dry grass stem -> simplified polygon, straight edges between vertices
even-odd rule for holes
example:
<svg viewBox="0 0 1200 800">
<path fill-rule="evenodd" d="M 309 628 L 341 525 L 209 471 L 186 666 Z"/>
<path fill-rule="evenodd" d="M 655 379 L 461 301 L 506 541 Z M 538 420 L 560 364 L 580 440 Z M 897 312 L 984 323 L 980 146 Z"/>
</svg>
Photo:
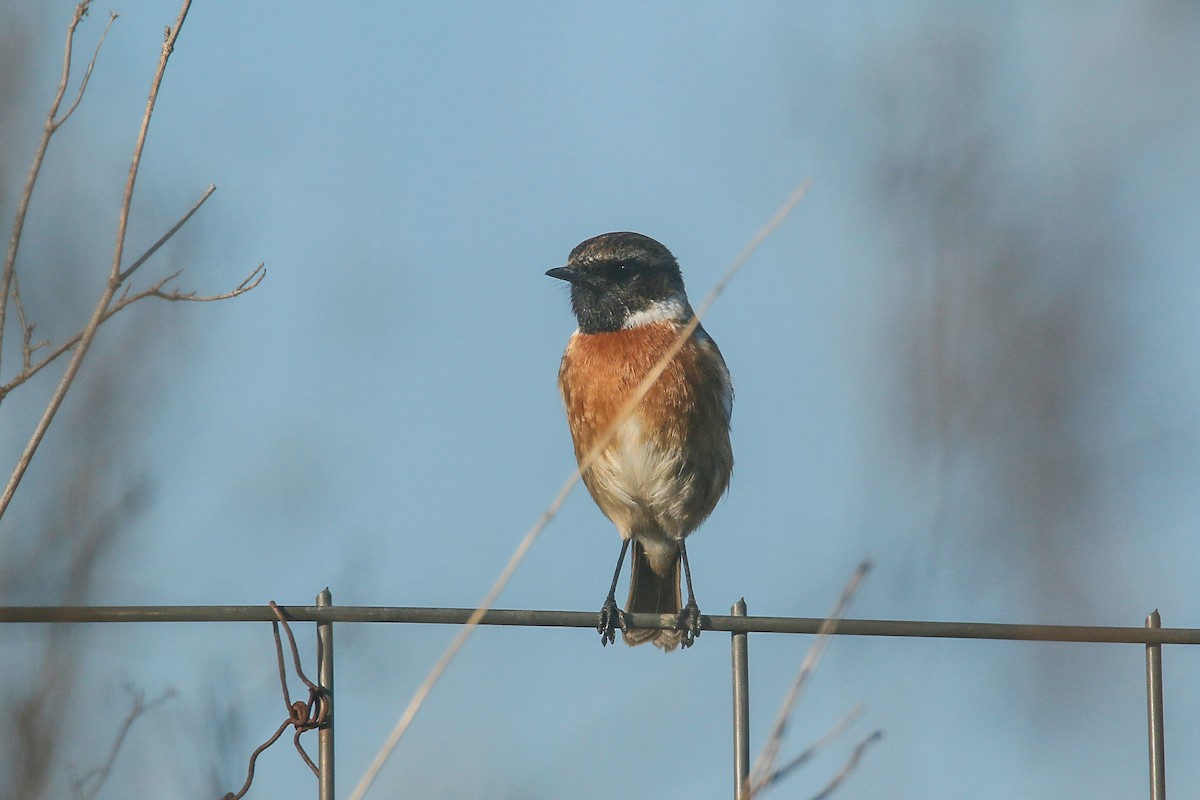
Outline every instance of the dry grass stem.
<svg viewBox="0 0 1200 800">
<path fill-rule="evenodd" d="M 751 797 L 776 780 L 778 775 L 775 765 L 792 714 L 799 698 L 832 640 L 832 636 L 853 597 L 870 568 L 870 563 L 865 561 L 859 566 L 843 590 L 836 604 L 822 624 L 813 643 L 809 649 L 781 706 L 770 735 L 748 778 Z"/>
<path fill-rule="evenodd" d="M 351 800 L 362 800 L 441 676 L 496 600 L 537 538 L 557 514 L 585 471 L 594 463 L 613 440 L 622 424 L 634 411 L 653 385 L 699 324 L 703 316 L 756 250 L 786 218 L 802 199 L 811 183 L 805 180 L 773 216 L 753 237 L 698 307 L 692 320 L 681 330 L 674 343 L 645 378 L 596 444 L 561 487 L 551 503 L 523 538 L 501 573 L 483 600 L 465 623 L 414 694 L 401 717 L 351 795 Z"/>
<path fill-rule="evenodd" d="M 827 800 L 844 782 L 853 772 L 867 749 L 867 748 L 882 738 L 882 731 L 877 730 L 869 735 L 856 746 L 842 768 L 818 794 L 813 796 L 810 800 Z"/>
<path fill-rule="evenodd" d="M 864 709 L 861 705 L 855 707 L 830 729 L 798 755 L 774 771 L 764 786 L 760 787 L 759 791 L 782 780 L 794 770 L 802 766 L 810 760 L 829 744 L 842 735 L 862 714 Z"/>
</svg>

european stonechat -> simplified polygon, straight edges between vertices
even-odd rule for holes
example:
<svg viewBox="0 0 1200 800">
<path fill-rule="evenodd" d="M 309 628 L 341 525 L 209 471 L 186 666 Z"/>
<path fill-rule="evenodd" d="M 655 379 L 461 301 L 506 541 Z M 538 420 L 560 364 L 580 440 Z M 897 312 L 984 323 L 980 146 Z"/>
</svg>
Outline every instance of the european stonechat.
<svg viewBox="0 0 1200 800">
<path fill-rule="evenodd" d="M 597 506 L 617 528 L 623 543 L 598 626 L 604 644 L 614 641 L 618 624 L 628 645 L 652 642 L 665 651 L 690 646 L 700 631 L 700 612 L 695 601 L 684 539 L 707 518 L 728 486 L 733 463 L 729 432 L 733 393 L 729 372 L 714 340 L 698 325 L 632 414 L 582 478 Z M 693 316 L 677 261 L 663 244 L 638 233 L 616 231 L 588 239 L 573 249 L 565 266 L 552 269 L 545 274 L 569 282 L 572 308 L 580 326 L 570 339 L 561 362 L 558 379 L 578 462 L 585 458 L 648 373 L 655 367 Z M 615 601 L 616 586 L 631 540 L 634 546 L 627 612 L 675 615 L 675 630 L 630 630 Z M 680 565 L 689 590 L 687 604 L 681 608 Z"/>
</svg>

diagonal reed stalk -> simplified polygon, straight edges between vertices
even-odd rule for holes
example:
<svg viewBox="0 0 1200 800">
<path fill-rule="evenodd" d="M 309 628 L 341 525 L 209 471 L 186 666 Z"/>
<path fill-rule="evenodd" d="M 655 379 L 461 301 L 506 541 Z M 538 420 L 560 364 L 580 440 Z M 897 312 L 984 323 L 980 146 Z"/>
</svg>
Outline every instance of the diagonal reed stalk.
<svg viewBox="0 0 1200 800">
<path fill-rule="evenodd" d="M 703 316 L 756 250 L 787 217 L 803 198 L 810 185 L 809 180 L 797 187 L 781 207 L 748 243 L 697 308 L 693 317 L 680 332 L 673 344 L 643 380 L 590 452 L 581 460 L 577 469 L 564 483 L 553 500 L 525 535 L 492 587 L 419 686 L 396 725 L 352 793 L 350 800 L 362 800 L 405 733 L 442 674 L 477 627 L 484 614 L 491 608 L 540 534 L 555 516 L 584 473 L 612 442 L 624 421 L 630 416 L 699 324 Z"/>
</svg>

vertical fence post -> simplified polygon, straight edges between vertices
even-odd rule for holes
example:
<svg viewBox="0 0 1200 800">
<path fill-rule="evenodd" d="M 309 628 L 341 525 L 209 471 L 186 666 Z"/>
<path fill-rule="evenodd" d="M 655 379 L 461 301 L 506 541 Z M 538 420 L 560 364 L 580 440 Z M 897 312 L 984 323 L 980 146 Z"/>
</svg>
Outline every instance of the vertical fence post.
<svg viewBox="0 0 1200 800">
<path fill-rule="evenodd" d="M 748 780 L 750 767 L 749 754 L 749 696 L 748 673 L 748 633 L 731 633 L 732 659 L 734 746 L 735 800 L 748 800 L 749 796 Z M 731 612 L 733 616 L 747 616 L 747 606 L 743 598 L 733 605 Z"/>
<path fill-rule="evenodd" d="M 1146 675 L 1149 743 L 1150 778 L 1150 800 L 1166 800 L 1164 729 L 1164 709 L 1162 679 L 1162 644 L 1146 644 Z M 1145 627 L 1152 629 L 1161 628 L 1161 617 L 1156 609 L 1146 618 Z"/>
<path fill-rule="evenodd" d="M 326 719 L 319 729 L 319 750 L 318 754 L 319 776 L 319 800 L 335 800 L 334 779 L 334 748 L 333 691 L 334 679 L 333 622 L 317 622 L 318 686 L 323 690 L 326 713 Z M 316 598 L 316 605 L 322 608 L 332 606 L 331 591 L 326 587 Z"/>
</svg>

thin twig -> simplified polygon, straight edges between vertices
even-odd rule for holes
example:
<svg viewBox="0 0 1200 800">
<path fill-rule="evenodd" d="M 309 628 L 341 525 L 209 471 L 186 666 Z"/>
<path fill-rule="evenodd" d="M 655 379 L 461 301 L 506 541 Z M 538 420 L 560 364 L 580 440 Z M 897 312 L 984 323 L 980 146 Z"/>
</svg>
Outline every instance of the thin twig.
<svg viewBox="0 0 1200 800">
<path fill-rule="evenodd" d="M 180 275 L 179 270 L 148 289 L 130 298 L 130 285 L 124 285 L 120 298 L 105 311 L 102 324 L 119 311 L 138 300 L 151 297 L 174 301 L 208 302 L 232 298 L 249 291 L 256 287 L 265 276 L 265 265 L 260 263 L 235 290 L 215 295 L 198 295 L 195 291 L 185 292 L 163 292 L 162 287 Z M 17 278 L 14 273 L 13 295 L 25 336 L 24 369 L 0 388 L 0 401 L 17 386 L 25 382 L 66 352 L 75 347 L 83 336 L 83 330 L 56 348 L 34 366 L 30 363 L 32 353 L 44 346 L 48 346 L 50 342 L 41 342 L 30 348 L 30 341 L 35 324 L 26 322 L 17 284 Z M 120 274 L 122 283 L 183 226 L 215 191 L 215 186 L 210 184 L 197 202 L 165 233 L 146 251 Z"/>
<path fill-rule="evenodd" d="M 181 270 L 168 275 L 149 287 L 131 295 L 129 285 L 124 286 L 121 297 L 104 312 L 102 323 L 137 301 L 152 297 L 174 302 L 210 302 L 228 299 L 244 294 L 256 288 L 266 276 L 265 264 L 260 263 L 234 290 L 214 295 L 200 295 L 193 291 L 165 291 L 164 286 L 179 277 Z M 83 336 L 82 331 L 55 348 L 40 360 L 0 387 L 0 400 L 18 386 L 27 381 L 44 368 L 77 345 Z M 43 342 L 33 347 L 33 352 L 49 343 Z"/>
<path fill-rule="evenodd" d="M 19 325 L 22 331 L 22 373 L 29 372 L 33 354 L 39 349 L 50 344 L 45 340 L 34 345 L 31 340 L 37 324 L 28 321 L 21 296 L 18 274 L 14 271 L 12 277 L 12 289 L 11 294 L 18 316 Z M 8 392 L 0 391 L 0 399 Z"/>
<path fill-rule="evenodd" d="M 813 758 L 826 746 L 848 729 L 863 713 L 862 705 L 855 707 L 830 729 L 798 755 L 788 762 L 774 771 L 759 789 L 760 791 L 780 781 L 794 770 L 802 766 Z"/>
<path fill-rule="evenodd" d="M 53 126 L 55 130 L 60 127 L 67 121 L 77 108 L 82 100 L 101 49 L 109 31 L 119 15 L 110 11 L 110 18 L 96 46 L 94 53 L 87 66 L 74 101 L 65 113 L 54 121 Z"/>
<path fill-rule="evenodd" d="M 795 705 L 811 676 L 815 671 L 837 628 L 838 623 L 870 567 L 870 563 L 865 561 L 859 566 L 843 590 L 837 602 L 818 632 L 817 636 L 806 655 L 781 706 L 769 738 L 754 766 L 748 779 L 751 797 L 773 780 L 774 766 Z"/>
<path fill-rule="evenodd" d="M 180 13 L 174 26 L 167 28 L 158 65 L 154 76 L 129 167 L 126 185 L 119 214 L 117 231 L 111 270 L 110 283 L 114 291 L 121 282 L 121 264 L 135 185 L 151 119 L 168 62 L 190 7 L 191 0 L 184 0 Z"/>
<path fill-rule="evenodd" d="M 104 764 L 89 771 L 74 781 L 73 793 L 78 800 L 93 800 L 100 792 L 109 776 L 126 737 L 136 720 L 147 711 L 156 706 L 166 702 L 175 696 L 175 689 L 169 689 L 160 696 L 149 702 L 145 702 L 143 693 L 139 692 L 135 695 L 133 705 L 123 721 L 112 744 L 107 758 Z M 89 781 L 95 781 L 89 789 L 84 787 Z"/>
<path fill-rule="evenodd" d="M 242 283 L 234 289 L 223 293 L 212 295 L 199 295 L 195 290 L 166 292 L 155 289 L 139 293 L 121 301 L 120 306 L 124 307 L 141 298 L 151 296 L 170 301 L 197 302 L 211 302 L 229 299 L 242 295 L 256 288 L 266 276 L 265 263 L 260 263 Z M 178 272 L 171 277 L 178 277 Z"/>
<path fill-rule="evenodd" d="M 0 519 L 4 515 L 33 457 L 63 401 L 78 372 L 109 306 L 121 284 L 120 269 L 133 191 L 150 121 L 167 64 L 190 7 L 191 0 L 184 0 L 175 25 L 168 29 L 150 91 L 135 147 L 120 211 L 112 266 L 109 279 L 81 336 L 70 361 L 16 465 L 0 499 Z M 10 277 L 7 267 L 1 290 L 7 293 Z M 63 82 L 55 108 L 66 86 Z"/>
<path fill-rule="evenodd" d="M 857 745 L 842 768 L 820 792 L 810 800 L 827 800 L 854 771 L 868 747 L 882 738 L 884 732 L 877 730 L 869 735 Z"/>
<path fill-rule="evenodd" d="M 3 354 L 3 341 L 10 288 L 13 280 L 15 265 L 27 213 L 50 139 L 58 127 L 55 120 L 69 82 L 75 31 L 87 11 L 91 0 L 81 0 L 75 9 L 71 22 L 68 26 L 59 84 L 44 123 L 43 128 L 26 181 L 19 199 L 3 269 L 0 273 L 0 359 Z"/>
<path fill-rule="evenodd" d="M 10 286 L 14 302 L 18 312 L 23 339 L 22 345 L 23 371 L 28 369 L 33 351 L 38 347 L 31 347 L 31 337 L 35 325 L 27 321 L 21 301 L 15 266 L 15 261 L 26 214 L 42 161 L 51 137 L 69 118 L 81 103 L 101 49 L 112 26 L 118 15 L 110 11 L 110 18 L 98 41 L 72 104 L 61 117 L 55 118 L 68 82 L 72 55 L 74 31 L 86 12 L 91 0 L 84 0 L 77 7 L 68 31 L 63 68 L 59 88 L 43 129 L 43 134 L 22 198 L 10 243 L 10 251 L 6 260 L 0 293 L 0 354 L 3 348 L 3 332 Z"/>
<path fill-rule="evenodd" d="M 216 190 L 215 184 L 210 184 L 202 195 L 196 202 L 177 222 L 127 268 L 119 273 L 118 280 L 123 283 L 166 242 L 182 228 Z"/>
<path fill-rule="evenodd" d="M 799 203 L 811 183 L 805 180 L 792 194 L 776 213 L 750 241 L 695 311 L 692 320 L 681 330 L 673 344 L 644 379 L 592 449 L 579 463 L 578 467 L 562 486 L 551 503 L 523 538 L 501 573 L 483 600 L 435 664 L 413 696 L 398 722 L 352 793 L 350 800 L 362 800 L 384 765 L 396 747 L 442 674 L 477 627 L 484 614 L 490 609 L 540 534 L 555 516 L 582 476 L 602 454 L 616 436 L 622 424 L 635 410 L 652 386 L 700 323 L 701 318 L 762 242 L 766 240 Z"/>
</svg>

